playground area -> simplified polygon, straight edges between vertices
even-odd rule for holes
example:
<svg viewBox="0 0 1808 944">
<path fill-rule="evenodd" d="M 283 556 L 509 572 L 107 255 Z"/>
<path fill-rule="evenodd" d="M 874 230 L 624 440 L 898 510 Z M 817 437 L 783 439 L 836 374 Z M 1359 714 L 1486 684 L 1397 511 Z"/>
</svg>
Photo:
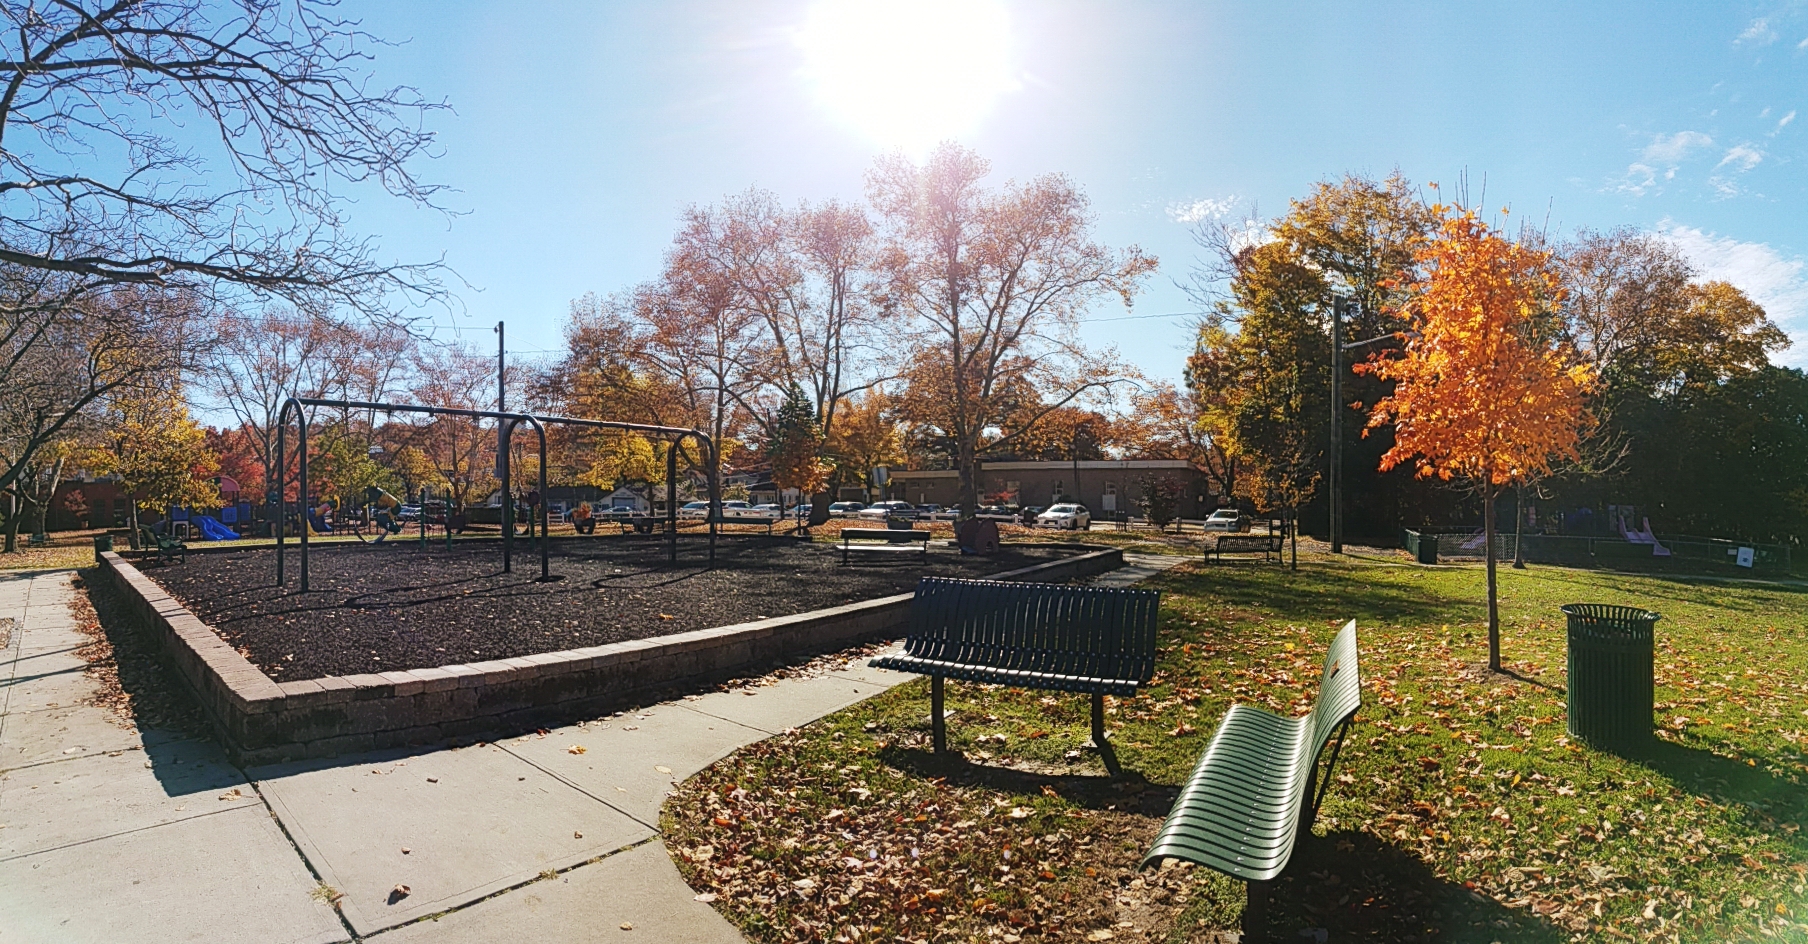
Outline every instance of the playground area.
<svg viewBox="0 0 1808 944">
<path fill-rule="evenodd" d="M 702 536 L 681 538 L 677 565 L 666 564 L 663 539 L 552 539 L 548 548 L 553 582 L 539 582 L 538 551 L 518 541 L 513 573 L 503 573 L 501 544 L 495 541 L 461 541 L 445 544 L 329 544 L 312 548 L 310 593 L 296 593 L 297 553 L 290 547 L 288 588 L 275 586 L 275 553 L 268 547 L 190 555 L 182 565 L 147 569 L 150 576 L 274 680 L 287 681 L 495 660 L 660 636 L 783 616 L 912 591 L 922 575 L 976 577 L 1053 560 L 1079 550 L 1054 546 L 1014 546 L 984 557 L 945 552 L 846 566 L 832 544 L 746 535 L 722 536 L 712 565 Z"/>
</svg>

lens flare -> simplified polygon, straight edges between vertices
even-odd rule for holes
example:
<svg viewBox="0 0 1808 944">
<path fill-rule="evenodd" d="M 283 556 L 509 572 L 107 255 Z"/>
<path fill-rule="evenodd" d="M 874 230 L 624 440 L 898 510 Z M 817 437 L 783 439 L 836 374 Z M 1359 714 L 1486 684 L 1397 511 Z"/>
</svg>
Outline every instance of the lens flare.
<svg viewBox="0 0 1808 944">
<path fill-rule="evenodd" d="M 810 10 L 796 38 L 803 54 L 803 74 L 821 105 L 839 120 L 884 147 L 922 154 L 941 140 L 973 132 L 1005 93 L 1016 90 L 1008 15 L 999 0 L 933 0 L 822 0 Z"/>
</svg>

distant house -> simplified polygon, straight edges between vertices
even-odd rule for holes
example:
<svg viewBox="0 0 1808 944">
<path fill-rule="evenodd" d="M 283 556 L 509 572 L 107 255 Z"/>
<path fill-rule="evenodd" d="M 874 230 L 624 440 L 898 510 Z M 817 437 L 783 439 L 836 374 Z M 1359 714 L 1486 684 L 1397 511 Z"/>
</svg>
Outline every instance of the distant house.
<svg viewBox="0 0 1808 944">
<path fill-rule="evenodd" d="M 1061 499 L 1079 501 L 1095 514 L 1121 512 L 1135 514 L 1142 480 L 1168 478 L 1179 482 L 1185 490 L 1182 517 L 1203 518 L 1217 507 L 1217 497 L 1205 475 L 1185 460 L 1132 459 L 1126 460 L 1038 461 L 1004 461 L 980 463 L 977 482 L 980 501 L 984 504 L 1015 506 L 1047 506 Z M 886 489 L 890 498 L 921 504 L 953 505 L 959 503 L 959 473 L 954 470 L 913 471 L 892 469 Z"/>
</svg>

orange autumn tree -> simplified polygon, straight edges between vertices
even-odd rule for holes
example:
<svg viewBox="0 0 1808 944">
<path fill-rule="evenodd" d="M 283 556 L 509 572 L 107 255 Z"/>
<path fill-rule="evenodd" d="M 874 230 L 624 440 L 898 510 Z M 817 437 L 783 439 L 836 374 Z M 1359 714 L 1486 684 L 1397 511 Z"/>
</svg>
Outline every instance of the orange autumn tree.
<svg viewBox="0 0 1808 944">
<path fill-rule="evenodd" d="M 1375 405 L 1368 427 L 1394 423 L 1396 444 L 1381 457 L 1382 472 L 1411 461 L 1418 476 L 1463 481 L 1476 486 L 1484 501 L 1490 669 L 1501 669 L 1496 572 L 1496 499 L 1501 489 L 1548 473 L 1553 457 L 1575 458 L 1582 429 L 1591 422 L 1583 399 L 1593 380 L 1588 366 L 1578 363 L 1557 332 L 1554 313 L 1562 292 L 1548 253 L 1502 238 L 1471 212 L 1437 206 L 1440 228 L 1414 255 L 1419 268 L 1396 283 L 1408 293 L 1399 313 L 1411 326 L 1404 352 L 1375 359 L 1357 368 L 1396 383 L 1393 392 Z"/>
</svg>

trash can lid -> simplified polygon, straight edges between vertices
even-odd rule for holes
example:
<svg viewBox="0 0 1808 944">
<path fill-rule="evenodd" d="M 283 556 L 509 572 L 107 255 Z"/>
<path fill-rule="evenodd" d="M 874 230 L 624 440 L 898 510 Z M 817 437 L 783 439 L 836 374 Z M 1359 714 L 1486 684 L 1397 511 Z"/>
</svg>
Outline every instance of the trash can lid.
<svg viewBox="0 0 1808 944">
<path fill-rule="evenodd" d="M 1567 616 L 1591 621 L 1612 622 L 1649 622 L 1654 623 L 1662 618 L 1660 614 L 1638 607 L 1610 604 L 1574 603 L 1560 606 L 1560 610 Z"/>
</svg>

